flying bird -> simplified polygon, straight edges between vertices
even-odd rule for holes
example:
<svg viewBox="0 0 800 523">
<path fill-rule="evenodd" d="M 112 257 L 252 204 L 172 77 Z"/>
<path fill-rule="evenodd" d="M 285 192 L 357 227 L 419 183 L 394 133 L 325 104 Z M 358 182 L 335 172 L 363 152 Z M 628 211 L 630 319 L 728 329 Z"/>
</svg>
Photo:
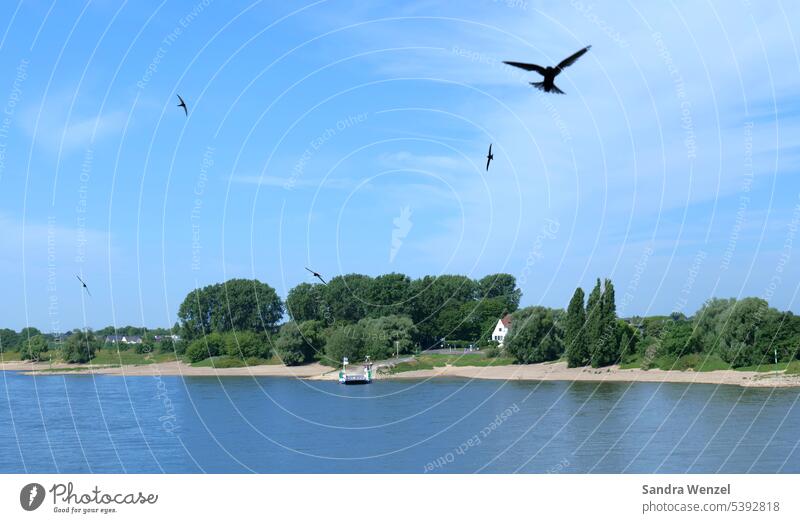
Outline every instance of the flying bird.
<svg viewBox="0 0 800 523">
<path fill-rule="evenodd" d="M 489 149 L 487 156 L 486 171 L 488 171 L 490 163 L 494 158 L 492 152 L 492 144 L 490 144 Z"/>
<path fill-rule="evenodd" d="M 176 94 L 180 101 L 180 104 L 176 105 L 179 107 L 182 107 L 184 111 L 186 116 L 188 117 L 188 110 L 186 105 L 184 101 L 181 96 Z"/>
<path fill-rule="evenodd" d="M 560 62 L 556 67 L 544 67 L 534 64 L 505 61 L 506 64 L 527 70 L 537 72 L 545 78 L 542 82 L 530 82 L 531 85 L 545 92 L 554 92 L 560 94 L 565 94 L 554 83 L 555 77 L 563 71 L 567 67 L 573 64 L 593 46 L 589 45 Z"/>
<path fill-rule="evenodd" d="M 91 294 L 86 283 L 79 277 L 81 276 L 76 275 L 76 277 L 81 284 L 84 290 L 85 289 L 87 293 L 91 298 Z"/>
<path fill-rule="evenodd" d="M 323 284 L 327 285 L 326 281 L 324 280 L 320 274 L 312 270 L 307 267 L 305 267 L 306 270 L 310 272 L 313 276 L 319 279 Z"/>
</svg>

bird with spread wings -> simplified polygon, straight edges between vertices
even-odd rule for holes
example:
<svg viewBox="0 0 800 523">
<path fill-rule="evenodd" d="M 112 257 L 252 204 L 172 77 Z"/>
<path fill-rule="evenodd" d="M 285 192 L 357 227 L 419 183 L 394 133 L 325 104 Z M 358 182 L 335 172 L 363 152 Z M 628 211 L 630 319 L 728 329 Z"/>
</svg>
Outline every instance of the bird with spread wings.
<svg viewBox="0 0 800 523">
<path fill-rule="evenodd" d="M 591 44 L 573 54 L 560 62 L 557 66 L 553 67 L 549 66 L 545 67 L 535 64 L 519 62 L 504 61 L 506 64 L 529 71 L 534 71 L 540 74 L 545 78 L 540 82 L 530 82 L 531 85 L 545 92 L 554 92 L 560 94 L 565 93 L 555 85 L 554 80 L 565 68 L 574 64 L 580 57 L 591 49 Z"/>
</svg>

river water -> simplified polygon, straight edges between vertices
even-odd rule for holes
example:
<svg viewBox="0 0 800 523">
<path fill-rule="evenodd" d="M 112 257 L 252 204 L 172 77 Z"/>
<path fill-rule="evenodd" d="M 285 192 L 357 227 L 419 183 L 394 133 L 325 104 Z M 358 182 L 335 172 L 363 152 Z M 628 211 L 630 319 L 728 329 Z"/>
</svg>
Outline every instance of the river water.
<svg viewBox="0 0 800 523">
<path fill-rule="evenodd" d="M 12 372 L 0 372 L 0 473 L 189 473 L 200 472 L 327 473 L 360 472 L 383 473 L 512 473 L 629 473 L 800 472 L 800 389 L 756 389 L 698 384 L 525 382 L 454 379 L 380 381 L 364 386 L 344 387 L 335 382 L 306 381 L 285 378 L 209 377 L 28 376 Z"/>
</svg>

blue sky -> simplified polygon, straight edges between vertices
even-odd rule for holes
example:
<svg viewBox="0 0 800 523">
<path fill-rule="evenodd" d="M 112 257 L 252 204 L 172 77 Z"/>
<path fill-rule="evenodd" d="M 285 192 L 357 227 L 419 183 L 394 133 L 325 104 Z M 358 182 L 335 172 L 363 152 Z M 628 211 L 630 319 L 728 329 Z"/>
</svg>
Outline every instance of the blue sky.
<svg viewBox="0 0 800 523">
<path fill-rule="evenodd" d="M 797 296 L 800 268 L 794 247 L 800 214 L 800 100 L 798 96 L 800 15 L 790 3 L 702 2 L 642 3 L 500 1 L 466 2 L 111 2 L 32 1 L 0 4 L 1 61 L 0 200 L 2 326 L 63 330 L 80 326 L 173 324 L 179 303 L 192 288 L 234 277 L 254 277 L 273 285 L 284 298 L 290 287 L 309 279 L 305 264 L 330 277 L 343 273 L 469 274 L 508 272 L 519 277 L 524 305 L 564 306 L 576 286 L 590 287 L 597 276 L 614 279 L 620 314 L 692 313 L 710 296 L 762 296 L 779 308 L 800 312 Z M 502 60 L 554 63 L 589 43 L 593 49 L 557 79 L 566 96 L 544 95 L 526 85 L 538 76 L 504 66 Z M 488 143 L 494 143 L 495 160 L 489 173 L 482 168 Z M 88 280 L 93 297 L 82 296 L 75 273 Z M 178 92 L 189 104 L 188 120 L 176 106 Z"/>
</svg>

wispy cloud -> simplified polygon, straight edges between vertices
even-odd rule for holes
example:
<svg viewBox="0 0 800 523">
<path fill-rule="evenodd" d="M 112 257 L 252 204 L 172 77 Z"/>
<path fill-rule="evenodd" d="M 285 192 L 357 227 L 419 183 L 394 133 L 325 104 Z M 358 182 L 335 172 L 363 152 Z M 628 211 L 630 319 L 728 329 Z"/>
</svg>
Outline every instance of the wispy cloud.
<svg viewBox="0 0 800 523">
<path fill-rule="evenodd" d="M 244 175 L 231 175 L 230 181 L 237 184 L 256 185 L 286 189 L 287 191 L 296 188 L 303 188 L 344 189 L 350 188 L 354 186 L 355 182 L 346 179 L 338 178 L 318 179 L 298 178 L 294 179 L 289 176 L 285 177 L 274 176 Z"/>
<path fill-rule="evenodd" d="M 392 168 L 413 168 L 423 170 L 441 170 L 439 169 L 452 170 L 461 169 L 469 167 L 469 163 L 462 159 L 450 156 L 438 155 L 423 155 L 417 154 L 407 151 L 396 152 L 382 155 L 380 160 L 383 164 Z"/>
<path fill-rule="evenodd" d="M 95 143 L 120 133 L 123 129 L 129 115 L 122 110 L 112 110 L 99 114 L 90 114 L 91 108 L 85 104 L 76 102 L 70 115 L 68 111 L 73 102 L 73 94 L 65 91 L 49 97 L 39 105 L 29 106 L 23 113 L 22 127 L 30 137 L 34 144 L 55 152 L 66 152 L 89 147 Z"/>
</svg>

